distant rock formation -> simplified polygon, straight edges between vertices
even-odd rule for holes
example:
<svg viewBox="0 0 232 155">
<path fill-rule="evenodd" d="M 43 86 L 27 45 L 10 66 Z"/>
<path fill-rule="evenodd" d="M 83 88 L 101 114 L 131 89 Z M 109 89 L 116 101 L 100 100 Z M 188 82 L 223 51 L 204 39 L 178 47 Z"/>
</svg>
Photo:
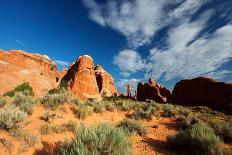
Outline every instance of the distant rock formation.
<svg viewBox="0 0 232 155">
<path fill-rule="evenodd" d="M 30 84 L 33 88 L 36 96 L 42 96 L 46 94 L 48 90 L 53 89 L 53 88 L 57 87 L 59 79 L 59 73 L 55 64 L 52 60 L 50 60 L 48 56 L 45 56 L 33 53 L 28 53 L 24 51 L 18 50 L 14 50 L 6 51 L 0 50 L 0 94 L 2 94 L 6 92 L 11 90 L 18 85 L 24 82 L 29 82 Z"/>
<path fill-rule="evenodd" d="M 148 99 L 156 101 L 154 102 L 162 103 L 166 103 L 171 101 L 171 91 L 166 88 L 160 84 L 149 79 L 149 81 L 148 83 L 140 82 L 137 87 L 137 100 L 140 101 L 146 101 Z"/>
<path fill-rule="evenodd" d="M 232 83 L 230 83 L 218 82 L 212 79 L 205 77 L 199 77 L 197 78 L 182 80 L 175 85 L 172 95 L 172 102 L 173 104 L 177 104 L 189 106 L 207 106 L 216 109 L 223 109 L 228 110 L 229 106 L 232 106 Z"/>
<path fill-rule="evenodd" d="M 68 84 L 70 88 L 71 91 L 73 92 L 74 96 L 78 97 L 81 100 L 85 100 L 89 98 L 101 99 L 101 95 L 99 94 L 99 90 L 97 84 L 96 78 L 95 75 L 93 59 L 89 56 L 87 55 L 83 55 L 85 56 L 81 56 L 72 64 L 71 65 L 67 72 L 67 73 L 63 78 Z"/>
<path fill-rule="evenodd" d="M 67 74 L 68 70 L 67 68 L 63 68 L 61 72 L 60 73 L 60 77 L 59 75 L 60 80 L 64 78 L 63 77 Z"/>
<path fill-rule="evenodd" d="M 114 81 L 113 77 L 102 68 L 102 66 L 98 65 L 96 65 L 95 70 L 94 68 L 96 77 L 98 87 L 99 89 L 99 93 L 103 96 L 111 96 L 117 94 L 117 89 L 115 85 L 114 86 Z"/>
</svg>

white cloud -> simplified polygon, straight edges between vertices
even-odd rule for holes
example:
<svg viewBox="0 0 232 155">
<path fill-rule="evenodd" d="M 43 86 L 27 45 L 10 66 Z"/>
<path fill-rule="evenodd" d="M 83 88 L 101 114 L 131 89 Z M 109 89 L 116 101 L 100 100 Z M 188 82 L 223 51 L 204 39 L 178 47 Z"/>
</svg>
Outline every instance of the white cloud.
<svg viewBox="0 0 232 155">
<path fill-rule="evenodd" d="M 56 64 L 60 65 L 61 66 L 69 66 L 70 63 L 65 61 L 58 60 L 54 60 Z"/>
<path fill-rule="evenodd" d="M 122 76 L 127 77 L 132 73 L 134 73 L 138 71 L 143 69 L 145 64 L 145 63 L 142 59 L 138 52 L 131 50 L 122 50 L 124 51 L 120 51 L 119 54 L 114 57 L 113 63 L 117 65 L 119 67 Z"/>
<path fill-rule="evenodd" d="M 210 36 L 205 36 L 195 40 L 194 42 L 188 45 L 189 41 L 193 39 L 203 27 L 195 22 L 195 23 L 187 23 L 182 24 L 175 28 L 170 31 L 169 35 L 168 44 L 171 46 L 166 50 L 160 50 L 155 48 L 150 51 L 149 62 L 147 65 L 147 76 L 153 75 L 157 80 L 163 76 L 167 81 L 176 77 L 180 77 L 184 78 L 197 76 L 202 75 L 206 75 L 219 78 L 228 73 L 228 71 L 218 71 L 218 68 L 222 67 L 224 63 L 228 62 L 232 57 L 232 25 L 228 25 L 223 27 L 219 29 L 214 33 Z"/>
<path fill-rule="evenodd" d="M 215 8 L 208 8 L 200 17 L 198 16 L 193 20 L 192 18 L 202 6 L 212 0 L 176 0 L 172 1 L 168 0 L 144 0 L 124 1 L 120 0 L 116 1 L 111 0 L 104 3 L 97 3 L 96 0 L 83 0 L 84 4 L 89 10 L 90 19 L 105 27 L 109 27 L 124 35 L 127 38 L 129 47 L 135 50 L 124 50 L 119 52 L 114 58 L 114 63 L 119 67 L 121 76 L 128 77 L 131 73 L 135 73 L 139 71 L 144 71 L 146 79 L 151 76 L 157 79 L 162 77 L 166 80 L 174 79 L 176 77 L 180 77 L 184 78 L 202 75 L 213 77 L 218 79 L 228 75 L 232 71 L 222 69 L 221 67 L 232 58 L 232 32 L 231 17 L 231 8 L 227 7 L 223 15 L 223 11 L 225 7 L 220 5 L 221 9 Z M 157 32 L 166 27 L 169 26 L 172 28 L 168 30 L 168 35 L 164 38 L 167 46 L 162 49 L 155 47 L 149 50 L 148 57 L 144 60 L 135 49 L 151 42 L 154 36 L 155 38 Z M 224 26 L 218 29 L 213 34 L 202 34 L 202 31 L 209 26 L 207 22 L 217 10 L 220 10 L 223 17 L 228 20 L 230 24 Z M 172 8 L 167 8 L 172 5 Z"/>
<path fill-rule="evenodd" d="M 187 0 L 183 2 L 182 0 L 176 0 L 172 1 L 168 0 L 143 0 L 125 1 L 121 0 L 115 1 L 111 0 L 104 4 L 102 3 L 98 3 L 94 0 L 83 0 L 84 6 L 89 9 L 89 18 L 99 24 L 103 26 L 108 26 L 124 35 L 127 39 L 130 47 L 135 48 L 142 46 L 145 44 L 150 43 L 156 32 L 162 28 L 169 23 L 179 18 L 184 18 L 182 17 L 188 16 L 196 12 L 207 0 Z M 180 4 L 182 1 L 183 3 L 173 11 L 163 10 L 166 6 L 174 4 Z"/>
</svg>

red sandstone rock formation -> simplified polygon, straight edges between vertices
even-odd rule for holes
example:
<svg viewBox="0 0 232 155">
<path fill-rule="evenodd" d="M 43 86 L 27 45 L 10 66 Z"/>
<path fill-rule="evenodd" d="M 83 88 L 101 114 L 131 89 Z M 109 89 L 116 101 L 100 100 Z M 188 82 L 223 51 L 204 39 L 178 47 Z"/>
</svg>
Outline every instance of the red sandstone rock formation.
<svg viewBox="0 0 232 155">
<path fill-rule="evenodd" d="M 99 93 L 103 96 L 111 96 L 117 94 L 117 89 L 114 84 L 114 80 L 112 76 L 103 69 L 102 66 L 98 65 L 96 65 L 95 70 L 94 68 L 95 72 L 96 78 L 99 90 Z"/>
<path fill-rule="evenodd" d="M 165 87 L 158 83 L 153 81 L 150 79 L 148 83 L 140 82 L 137 87 L 137 100 L 141 101 L 145 101 L 146 99 L 150 99 L 155 101 L 156 102 L 161 103 L 165 103 L 170 102 L 171 96 L 171 91 L 165 88 Z"/>
<path fill-rule="evenodd" d="M 175 85 L 172 95 L 172 103 L 175 104 L 179 104 L 189 106 L 206 106 L 217 109 L 223 109 L 228 110 L 229 107 L 232 102 L 232 83 L 230 83 L 218 82 L 212 79 L 204 77 L 199 77 L 197 78 L 182 80 Z"/>
<path fill-rule="evenodd" d="M 60 77 L 59 75 L 60 79 L 60 80 L 67 74 L 68 70 L 67 68 L 63 68 L 61 72 L 60 73 Z"/>
<path fill-rule="evenodd" d="M 11 90 L 18 85 L 24 82 L 29 82 L 30 84 L 33 88 L 36 96 L 41 96 L 47 93 L 47 91 L 53 88 L 57 87 L 59 79 L 59 73 L 56 66 L 54 62 L 50 60 L 47 56 L 43 56 L 38 54 L 32 53 L 28 53 L 24 51 L 18 50 L 14 50 L 6 51 L 0 50 L 0 94 L 2 94 L 6 92 Z"/>
<path fill-rule="evenodd" d="M 80 56 L 74 63 L 70 65 L 70 67 L 67 72 L 67 73 L 63 78 L 68 84 L 70 88 L 70 90 L 74 93 L 72 94 L 81 100 L 85 100 L 89 98 L 101 99 L 102 98 L 100 94 L 99 95 L 99 91 L 97 83 L 94 69 L 94 65 L 93 60 L 90 56 L 86 55 L 82 56 Z"/>
</svg>

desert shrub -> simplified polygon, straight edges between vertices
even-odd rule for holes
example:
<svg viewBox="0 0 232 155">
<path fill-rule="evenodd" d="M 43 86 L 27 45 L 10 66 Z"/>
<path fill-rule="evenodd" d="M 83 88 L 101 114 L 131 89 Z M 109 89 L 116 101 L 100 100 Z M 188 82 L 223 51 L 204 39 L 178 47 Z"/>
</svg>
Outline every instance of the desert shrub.
<svg viewBox="0 0 232 155">
<path fill-rule="evenodd" d="M 182 129 L 190 128 L 191 127 L 195 124 L 203 121 L 201 120 L 200 120 L 196 114 L 190 113 L 186 116 L 185 115 L 181 115 L 178 117 L 178 121 L 179 120 L 177 124 L 178 124 L 178 126 Z"/>
<path fill-rule="evenodd" d="M 134 112 L 130 115 L 131 118 L 136 119 L 141 119 L 143 118 L 148 119 L 152 119 L 152 117 L 155 113 L 156 109 L 153 107 L 149 105 L 143 107 L 141 106 L 137 107 Z"/>
<path fill-rule="evenodd" d="M 55 112 L 46 111 L 42 114 L 41 119 L 47 122 L 51 122 L 53 119 L 57 118 L 57 116 Z"/>
<path fill-rule="evenodd" d="M 33 146 L 39 142 L 39 137 L 36 135 L 28 135 L 25 139 L 25 140 L 30 147 L 31 147 Z"/>
<path fill-rule="evenodd" d="M 75 108 L 77 107 L 73 108 L 73 111 L 76 117 L 80 119 L 84 119 L 88 116 L 92 114 L 92 108 L 88 106 L 81 106 L 77 108 Z"/>
<path fill-rule="evenodd" d="M 173 105 L 169 104 L 165 104 L 163 107 L 163 111 L 162 116 L 165 117 L 173 117 L 177 115 L 178 113 L 178 109 Z"/>
<path fill-rule="evenodd" d="M 68 84 L 67 81 L 63 80 L 61 80 L 59 86 L 59 88 L 63 88 L 67 89 L 68 88 Z"/>
<path fill-rule="evenodd" d="M 0 95 L 0 107 L 5 105 L 7 101 L 6 102 L 6 98 Z"/>
<path fill-rule="evenodd" d="M 77 129 L 77 123 L 74 121 L 69 121 L 69 122 L 65 124 L 66 129 L 69 131 L 75 132 Z"/>
<path fill-rule="evenodd" d="M 212 124 L 211 125 L 214 130 L 216 135 L 217 135 L 226 143 L 232 143 L 232 122 L 216 122 Z"/>
<path fill-rule="evenodd" d="M 93 106 L 93 111 L 96 113 L 101 113 L 105 111 L 105 106 L 103 104 L 99 103 L 94 105 Z"/>
<path fill-rule="evenodd" d="M 72 103 L 78 106 L 81 104 L 82 104 L 80 100 L 76 98 L 75 98 L 73 99 L 72 99 L 71 103 Z"/>
<path fill-rule="evenodd" d="M 213 130 L 202 123 L 197 123 L 190 128 L 185 130 L 179 131 L 176 135 L 168 137 L 168 141 L 170 145 L 173 149 L 179 150 L 183 149 L 192 150 L 190 152 L 192 151 L 192 153 L 197 154 L 222 154 L 222 151 L 220 147 L 220 142 L 221 144 L 219 137 L 216 136 Z"/>
<path fill-rule="evenodd" d="M 128 134 L 136 134 L 145 135 L 147 133 L 147 129 L 145 125 L 139 122 L 129 119 L 124 119 L 124 120 L 120 122 L 119 127 L 123 128 L 124 129 L 130 133 Z"/>
<path fill-rule="evenodd" d="M 48 94 L 42 98 L 41 103 L 45 105 L 45 106 L 49 108 L 53 108 L 53 109 L 58 107 L 58 106 L 63 104 L 66 103 L 71 102 L 72 98 L 71 93 L 63 88 L 62 88 L 60 92 L 61 93 L 49 94 Z"/>
<path fill-rule="evenodd" d="M 14 128 L 10 130 L 11 137 L 12 136 L 16 138 L 19 138 L 25 140 L 26 142 L 29 146 L 34 146 L 37 142 L 38 144 L 39 140 L 38 136 L 34 135 L 31 135 L 28 130 L 24 129 L 25 128 L 17 127 L 19 128 Z"/>
<path fill-rule="evenodd" d="M 56 88 L 50 90 L 49 89 L 48 94 L 56 94 L 60 93 L 60 89 Z"/>
<path fill-rule="evenodd" d="M 0 110 L 0 126 L 2 126 L 7 130 L 11 129 L 11 128 L 15 127 L 15 125 L 19 122 L 23 121 L 27 118 L 27 114 L 19 109 L 18 107 L 12 106 L 8 106 L 10 107 L 5 107 L 1 109 Z"/>
<path fill-rule="evenodd" d="M 12 103 L 28 114 L 32 114 L 34 105 L 35 105 L 35 101 L 32 96 L 28 96 L 26 95 L 21 92 L 16 92 L 13 98 L 13 102 Z"/>
<path fill-rule="evenodd" d="M 61 125 L 52 125 L 47 123 L 43 125 L 42 125 L 40 129 L 40 133 L 43 135 L 45 135 L 55 133 L 60 133 L 65 131 L 65 126 Z"/>
<path fill-rule="evenodd" d="M 15 88 L 13 88 L 15 89 L 4 94 L 4 96 L 8 96 L 13 97 L 14 96 L 16 92 L 21 92 L 25 95 L 28 95 L 33 96 L 34 94 L 33 89 L 28 82 L 24 82 L 26 83 L 23 83 Z"/>
<path fill-rule="evenodd" d="M 112 125 L 104 123 L 105 124 L 100 124 L 96 127 L 89 127 L 89 128 L 82 126 L 79 128 L 74 139 L 70 142 L 66 142 L 61 144 L 60 149 L 60 154 L 65 155 L 72 154 L 93 155 L 127 155 L 131 154 L 131 144 L 128 137 L 124 131 L 124 130 L 120 128 L 116 128 Z"/>
<path fill-rule="evenodd" d="M 106 102 L 107 103 L 103 103 L 105 104 L 105 109 L 108 111 L 112 111 L 110 112 L 114 111 L 115 107 L 116 108 L 114 104 Z"/>
</svg>

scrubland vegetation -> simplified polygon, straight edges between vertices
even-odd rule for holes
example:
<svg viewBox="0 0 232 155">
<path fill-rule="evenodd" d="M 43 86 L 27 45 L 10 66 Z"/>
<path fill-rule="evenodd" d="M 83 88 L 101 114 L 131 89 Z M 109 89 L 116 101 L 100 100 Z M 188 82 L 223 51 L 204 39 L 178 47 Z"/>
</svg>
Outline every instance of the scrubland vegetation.
<svg viewBox="0 0 232 155">
<path fill-rule="evenodd" d="M 162 118 L 172 118 L 175 122 L 175 134 L 169 135 L 166 141 L 167 149 L 175 153 L 202 154 L 230 154 L 232 149 L 225 149 L 221 146 L 227 145 L 231 148 L 232 140 L 232 117 L 221 112 L 214 111 L 205 107 L 186 107 L 169 104 L 160 104 L 152 101 L 142 102 L 135 101 L 120 97 L 107 97 L 100 101 L 93 99 L 82 102 L 74 98 L 68 90 L 61 86 L 58 89 L 49 91 L 47 95 L 40 99 L 33 98 L 33 91 L 28 83 L 24 83 L 13 90 L 0 97 L 0 122 L 1 130 L 8 132 L 11 136 L 20 140 L 26 143 L 27 148 L 31 147 L 41 142 L 41 136 L 43 136 L 55 133 L 72 132 L 75 137 L 71 140 L 66 140 L 58 145 L 58 152 L 61 154 L 81 154 L 85 155 L 98 154 L 105 154 L 109 155 L 118 154 L 132 154 L 133 135 L 144 136 L 149 133 L 148 127 L 145 123 L 153 120 L 154 118 L 158 120 Z M 120 112 L 125 113 L 125 118 L 117 124 L 108 123 L 102 123 L 97 125 L 87 126 L 83 124 L 87 118 L 94 114 L 100 115 L 109 112 L 115 113 Z M 33 134 L 21 124 L 31 123 L 27 121 L 36 106 L 43 106 L 46 110 L 42 113 L 40 118 L 43 122 L 38 135 Z M 51 122 L 67 111 L 64 110 L 65 103 L 72 106 L 71 111 L 76 118 L 82 121 L 81 125 L 72 120 L 62 124 L 54 124 Z M 4 138 L 0 137 L 0 141 L 7 149 L 11 149 L 11 142 Z M 153 123 L 153 127 L 159 129 L 159 124 Z"/>
</svg>

